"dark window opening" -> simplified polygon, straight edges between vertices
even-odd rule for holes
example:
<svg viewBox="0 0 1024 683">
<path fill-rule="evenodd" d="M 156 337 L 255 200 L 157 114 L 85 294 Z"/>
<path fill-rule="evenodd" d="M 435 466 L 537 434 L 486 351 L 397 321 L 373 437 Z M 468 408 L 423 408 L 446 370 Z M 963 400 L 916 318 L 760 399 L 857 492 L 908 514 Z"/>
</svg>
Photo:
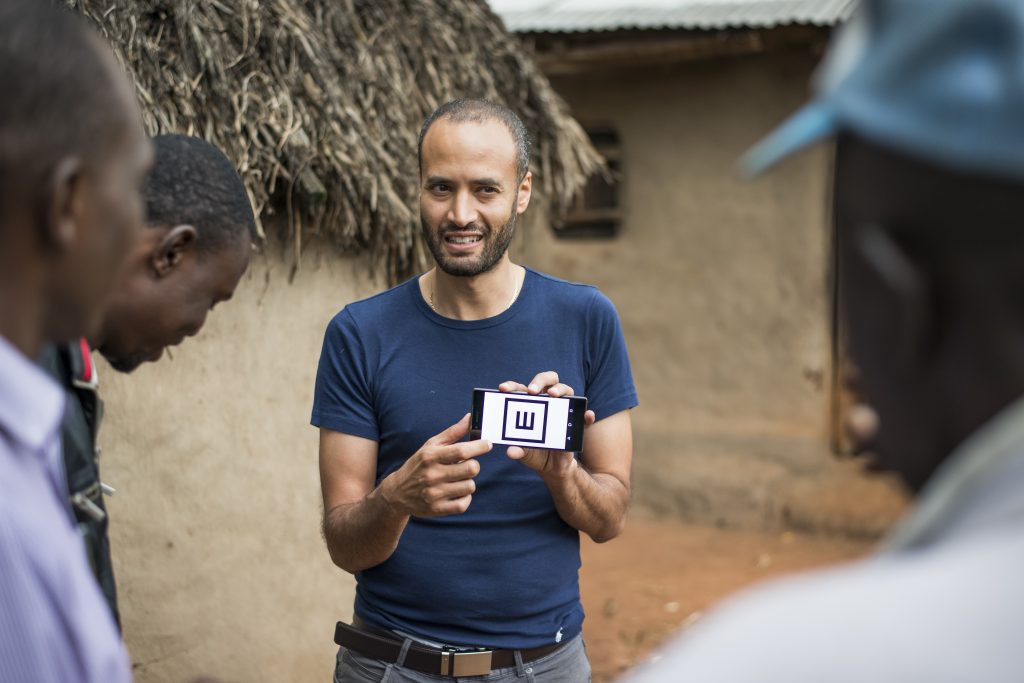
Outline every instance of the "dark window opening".
<svg viewBox="0 0 1024 683">
<path fill-rule="evenodd" d="M 553 220 L 555 237 L 567 239 L 591 239 L 612 238 L 617 235 L 622 223 L 622 214 L 619 199 L 619 187 L 621 180 L 621 148 L 617 132 L 610 127 L 594 127 L 586 130 L 591 141 L 607 161 L 607 171 L 593 175 L 577 195 L 568 209 Z"/>
</svg>

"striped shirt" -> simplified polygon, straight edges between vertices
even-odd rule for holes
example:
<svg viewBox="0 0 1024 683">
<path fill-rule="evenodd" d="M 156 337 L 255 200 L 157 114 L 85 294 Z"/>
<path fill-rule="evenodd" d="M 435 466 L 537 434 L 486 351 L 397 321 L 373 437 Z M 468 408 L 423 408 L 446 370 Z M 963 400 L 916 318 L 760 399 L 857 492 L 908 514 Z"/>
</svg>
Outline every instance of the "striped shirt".
<svg viewBox="0 0 1024 683">
<path fill-rule="evenodd" d="M 6 340 L 0 336 L 0 681 L 6 683 L 126 683 L 131 681 L 128 658 L 109 611 L 88 566 L 83 546 L 74 526 L 68 504 L 60 447 L 60 426 L 65 404 L 65 392 Z"/>
</svg>

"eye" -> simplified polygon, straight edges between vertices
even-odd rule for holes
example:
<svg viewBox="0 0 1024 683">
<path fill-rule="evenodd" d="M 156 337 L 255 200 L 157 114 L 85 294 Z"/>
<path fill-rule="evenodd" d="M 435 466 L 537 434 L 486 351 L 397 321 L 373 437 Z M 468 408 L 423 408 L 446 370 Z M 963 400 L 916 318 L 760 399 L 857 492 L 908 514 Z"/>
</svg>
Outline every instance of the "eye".
<svg viewBox="0 0 1024 683">
<path fill-rule="evenodd" d="M 451 188 L 448 184 L 444 183 L 437 183 L 430 185 L 428 189 L 432 192 L 438 194 L 444 194 L 450 192 Z"/>
<path fill-rule="evenodd" d="M 496 194 L 499 192 L 498 188 L 491 186 L 482 186 L 479 190 L 480 193 L 485 194 Z"/>
</svg>

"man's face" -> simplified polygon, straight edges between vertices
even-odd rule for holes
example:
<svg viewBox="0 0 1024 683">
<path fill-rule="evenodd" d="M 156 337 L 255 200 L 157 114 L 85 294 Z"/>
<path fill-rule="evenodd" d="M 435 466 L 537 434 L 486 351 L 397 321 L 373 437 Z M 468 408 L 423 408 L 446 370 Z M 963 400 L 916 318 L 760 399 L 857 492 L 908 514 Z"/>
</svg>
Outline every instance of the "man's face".
<svg viewBox="0 0 1024 683">
<path fill-rule="evenodd" d="M 143 208 L 140 190 L 151 165 L 153 156 L 151 145 L 142 127 L 140 115 L 125 78 L 118 71 L 116 78 L 118 82 L 117 95 L 111 102 L 112 114 L 125 123 L 100 159 L 82 161 L 81 171 L 71 186 L 66 210 L 61 212 L 61 234 L 74 236 L 58 256 L 50 284 L 50 300 L 53 304 L 47 324 L 47 336 L 55 341 L 94 333 L 99 327 L 110 291 L 117 281 L 125 258 L 142 228 Z M 111 56 L 111 69 L 118 69 Z"/>
<path fill-rule="evenodd" d="M 516 219 L 527 207 L 530 197 L 532 178 L 529 173 L 522 179 L 517 178 L 515 144 L 509 130 L 499 121 L 454 123 L 442 118 L 433 124 L 424 138 L 421 157 L 421 187 L 420 200 L 421 222 L 424 238 L 439 267 L 450 275 L 469 277 L 488 272 L 505 256 L 513 235 Z"/>
<path fill-rule="evenodd" d="M 106 315 L 103 340 L 100 351 L 113 368 L 121 372 L 131 372 L 144 362 L 158 360 L 166 349 L 199 332 L 209 312 L 216 304 L 231 298 L 249 263 L 252 241 L 244 235 L 234 244 L 226 245 L 206 254 L 198 255 L 194 247 L 182 255 L 176 265 L 166 273 L 158 275 L 151 263 L 161 255 L 150 253 L 141 254 L 144 264 L 126 274 Z"/>
</svg>

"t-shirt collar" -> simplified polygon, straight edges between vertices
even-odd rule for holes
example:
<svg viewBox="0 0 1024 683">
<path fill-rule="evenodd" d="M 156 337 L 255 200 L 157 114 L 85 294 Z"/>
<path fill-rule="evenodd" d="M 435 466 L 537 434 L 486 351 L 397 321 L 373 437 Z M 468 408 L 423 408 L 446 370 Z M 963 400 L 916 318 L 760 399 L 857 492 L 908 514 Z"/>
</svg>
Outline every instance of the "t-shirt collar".
<svg viewBox="0 0 1024 683">
<path fill-rule="evenodd" d="M 43 448 L 47 441 L 58 429 L 65 409 L 65 395 L 57 383 L 4 338 L 0 335 L 0 430 L 30 450 L 37 451 Z"/>
</svg>

